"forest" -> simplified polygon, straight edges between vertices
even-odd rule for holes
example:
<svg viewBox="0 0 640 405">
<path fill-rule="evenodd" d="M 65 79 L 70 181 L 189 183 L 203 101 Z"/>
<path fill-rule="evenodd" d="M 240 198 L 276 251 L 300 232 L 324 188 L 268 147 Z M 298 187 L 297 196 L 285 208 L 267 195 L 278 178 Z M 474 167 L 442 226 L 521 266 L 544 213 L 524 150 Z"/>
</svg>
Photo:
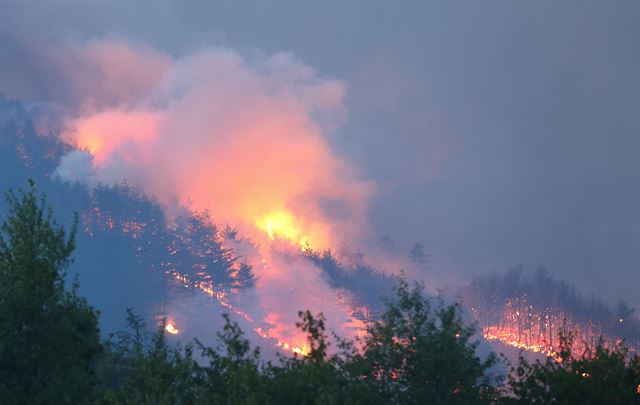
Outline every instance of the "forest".
<svg viewBox="0 0 640 405">
<path fill-rule="evenodd" d="M 445 404 L 640 404 L 640 211 L 638 207 L 638 126 L 640 3 L 504 2 L 409 2 L 156 1 L 0 1 L 0 404 L 302 404 Z"/>
<path fill-rule="evenodd" d="M 165 334 L 166 319 L 159 325 L 148 325 L 131 309 L 126 310 L 124 329 L 103 339 L 99 327 L 99 313 L 78 291 L 78 280 L 67 283 L 66 270 L 73 257 L 78 218 L 67 228 L 57 223 L 52 209 L 31 179 L 28 189 L 7 192 L 8 213 L 1 227 L 0 242 L 0 357 L 0 394 L 6 403 L 27 404 L 49 403 L 242 404 L 355 404 L 359 403 L 402 404 L 434 403 L 443 404 L 520 403 L 640 403 L 640 357 L 621 342 L 609 348 L 600 341 L 577 354 L 572 349 L 575 335 L 559 333 L 557 351 L 543 361 L 530 362 L 523 355 L 505 376 L 495 368 L 502 361 L 494 354 L 480 356 L 476 350 L 479 343 L 475 326 L 464 321 L 461 304 L 446 304 L 443 299 L 428 297 L 421 286 L 397 278 L 394 298 L 385 303 L 381 316 L 369 324 L 363 338 L 354 341 L 330 335 L 323 315 L 301 309 L 296 327 L 306 335 L 309 351 L 300 355 L 281 354 L 277 362 L 262 360 L 260 347 L 252 347 L 240 328 L 225 314 L 225 326 L 218 333 L 218 346 L 209 347 L 197 340 L 183 345 L 170 343 Z"/>
<path fill-rule="evenodd" d="M 542 268 L 529 279 L 521 267 L 475 279 L 461 291 L 461 302 L 428 294 L 422 285 L 384 273 L 362 260 L 346 266 L 334 251 L 305 249 L 299 254 L 319 269 L 331 287 L 349 292 L 354 304 L 367 311 L 353 314 L 365 321 L 365 331 L 358 339 L 342 338 L 328 328 L 326 316 L 300 308 L 296 328 L 307 337 L 305 353 L 280 352 L 276 361 L 268 358 L 232 318 L 238 312 L 226 297 L 254 287 L 257 278 L 251 266 L 228 245 L 243 238 L 235 227 L 217 227 L 207 213 L 181 212 L 169 223 L 162 207 L 125 182 L 116 186 L 98 185 L 91 190 L 79 184 L 55 181 L 56 159 L 68 148 L 55 138 L 39 136 L 21 104 L 0 99 L 2 106 L 0 148 L 4 157 L 1 186 L 7 191 L 0 241 L 0 393 L 6 403 L 127 403 L 298 404 L 539 403 L 640 403 L 640 363 L 637 350 L 638 322 L 632 308 L 622 301 L 613 310 L 593 296 L 586 297 Z M 143 285 L 156 296 L 147 295 L 140 300 L 160 302 L 170 293 L 167 278 L 186 291 L 198 290 L 215 295 L 227 310 L 215 344 L 203 344 L 208 335 L 182 345 L 169 337 L 166 317 L 155 322 L 132 306 L 102 314 L 81 293 L 77 269 L 92 271 L 99 283 L 137 290 Z M 517 361 L 478 349 L 491 332 L 507 334 L 514 346 L 547 354 L 534 361 L 524 353 Z M 418 242 L 409 252 L 409 259 L 429 271 L 428 255 Z"/>
</svg>

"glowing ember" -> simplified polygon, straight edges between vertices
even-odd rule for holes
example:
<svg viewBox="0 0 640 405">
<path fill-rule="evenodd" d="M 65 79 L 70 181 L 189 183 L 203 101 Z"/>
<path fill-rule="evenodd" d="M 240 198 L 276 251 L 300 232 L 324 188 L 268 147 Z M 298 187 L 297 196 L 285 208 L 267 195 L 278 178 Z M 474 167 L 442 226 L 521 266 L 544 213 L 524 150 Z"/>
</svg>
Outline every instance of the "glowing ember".
<svg viewBox="0 0 640 405">
<path fill-rule="evenodd" d="M 170 323 L 167 323 L 165 327 L 165 331 L 171 334 L 176 335 L 180 333 L 180 330 Z"/>
</svg>

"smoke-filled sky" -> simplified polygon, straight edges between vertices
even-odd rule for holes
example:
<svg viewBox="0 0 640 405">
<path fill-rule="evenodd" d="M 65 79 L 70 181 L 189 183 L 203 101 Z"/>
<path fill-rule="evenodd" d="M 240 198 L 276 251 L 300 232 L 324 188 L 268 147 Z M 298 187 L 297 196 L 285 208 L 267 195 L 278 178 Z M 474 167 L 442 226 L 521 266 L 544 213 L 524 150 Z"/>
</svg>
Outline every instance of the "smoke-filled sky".
<svg viewBox="0 0 640 405">
<path fill-rule="evenodd" d="M 268 196 L 305 218 L 306 233 L 293 236 L 297 239 L 334 237 L 334 224 L 348 225 L 344 237 L 373 249 L 381 236 L 389 236 L 402 257 L 417 240 L 432 254 L 431 275 L 450 283 L 512 265 L 547 266 L 552 272 L 611 301 L 623 298 L 639 307 L 640 250 L 640 6 L 636 3 L 533 2 L 435 3 L 226 3 L 5 3 L 0 4 L 0 92 L 11 98 L 55 104 L 67 118 L 67 136 L 73 139 L 85 127 L 106 131 L 110 126 L 136 128 L 136 139 L 123 138 L 95 159 L 97 181 L 126 173 L 168 204 L 177 189 L 199 208 L 209 208 L 218 193 L 202 186 L 210 180 L 181 176 L 187 162 L 208 172 L 226 172 L 239 166 L 258 170 L 233 173 L 234 182 L 242 178 L 255 194 L 230 197 L 229 201 L 247 201 L 247 206 L 230 208 L 220 201 L 224 218 L 235 217 L 238 209 L 255 219 L 279 214 L 259 205 Z M 242 156 L 241 162 L 226 162 L 214 152 L 242 148 L 243 141 L 258 144 L 269 156 Z M 220 177 L 212 184 L 226 195 L 245 192 Z M 266 172 L 279 176 L 278 189 L 263 191 Z M 67 161 L 77 174 L 83 158 L 70 156 Z M 212 139 L 202 134 L 213 127 L 225 137 Z M 266 134 L 251 127 L 257 122 L 270 124 Z M 304 182 L 286 182 L 290 175 L 304 173 Z M 91 151 L 91 140 L 75 139 Z"/>
</svg>

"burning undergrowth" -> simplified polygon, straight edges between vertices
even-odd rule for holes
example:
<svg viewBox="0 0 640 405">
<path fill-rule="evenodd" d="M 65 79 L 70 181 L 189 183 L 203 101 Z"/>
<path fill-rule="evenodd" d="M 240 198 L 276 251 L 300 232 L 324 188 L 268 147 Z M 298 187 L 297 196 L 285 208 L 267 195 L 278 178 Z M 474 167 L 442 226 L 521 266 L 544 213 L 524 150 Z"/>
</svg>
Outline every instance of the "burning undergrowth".
<svg viewBox="0 0 640 405">
<path fill-rule="evenodd" d="M 640 322 L 634 314 L 634 309 L 629 307 L 624 301 L 620 301 L 615 308 L 611 308 L 591 294 L 585 297 L 565 281 L 555 279 L 546 269 L 541 267 L 532 277 L 527 277 L 521 267 L 500 274 L 496 273 L 475 279 L 463 292 L 464 301 L 479 323 L 485 338 L 518 348 L 553 356 L 560 345 L 558 335 L 572 336 L 574 340 L 573 351 L 579 355 L 589 346 L 593 347 L 602 339 L 605 347 L 613 347 L 624 340 L 635 352 L 640 346 Z"/>
</svg>

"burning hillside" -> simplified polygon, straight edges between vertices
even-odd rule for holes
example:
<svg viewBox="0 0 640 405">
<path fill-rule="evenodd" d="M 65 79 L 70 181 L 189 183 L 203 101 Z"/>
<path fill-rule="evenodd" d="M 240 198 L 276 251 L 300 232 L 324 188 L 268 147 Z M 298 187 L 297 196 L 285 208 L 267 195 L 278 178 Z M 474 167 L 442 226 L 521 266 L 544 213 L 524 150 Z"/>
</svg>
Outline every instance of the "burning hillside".
<svg viewBox="0 0 640 405">
<path fill-rule="evenodd" d="M 86 266 L 96 280 L 96 291 L 105 291 L 106 282 L 116 288 L 112 293 L 121 294 L 123 289 L 131 289 L 133 295 L 149 302 L 138 310 L 168 316 L 171 320 L 171 334 L 188 334 L 195 320 L 184 318 L 185 314 L 172 312 L 174 296 L 194 293 L 205 296 L 219 308 L 210 316 L 215 318 L 220 310 L 232 312 L 266 342 L 293 352 L 304 353 L 305 338 L 294 328 L 298 311 L 307 308 L 327 314 L 331 327 L 345 336 L 355 336 L 359 334 L 369 313 L 368 305 L 393 285 L 387 276 L 366 265 L 340 263 L 336 254 L 329 250 L 317 251 L 308 233 L 302 231 L 304 225 L 283 211 L 267 216 L 252 227 L 245 223 L 237 227 L 222 226 L 206 211 L 199 212 L 186 207 L 169 208 L 146 194 L 141 187 L 124 181 L 116 184 L 61 182 L 60 177 L 92 172 L 56 170 L 56 161 L 75 158 L 68 144 L 61 142 L 56 133 L 38 134 L 27 115 L 23 121 L 13 119 L 9 121 L 0 145 L 8 158 L 3 161 L 7 174 L 13 170 L 25 177 L 15 176 L 17 185 L 28 177 L 35 178 L 40 186 L 71 214 L 74 210 L 79 213 L 81 254 L 77 261 L 79 266 Z M 113 317 L 117 329 L 122 313 L 103 310 L 103 317 Z M 126 296 L 122 306 L 132 306 L 131 296 Z M 83 286 L 91 285 L 90 280 L 83 279 Z M 23 111 L 16 103 L 16 111 Z M 166 285 L 161 290 L 158 283 Z"/>
<path fill-rule="evenodd" d="M 115 40 L 65 44 L 64 51 L 86 60 L 83 67 L 60 84 L 74 90 L 76 105 L 69 105 L 58 134 L 67 149 L 55 174 L 61 179 L 84 184 L 93 198 L 91 210 L 83 214 L 87 234 L 116 230 L 134 239 L 137 255 L 154 255 L 153 267 L 217 299 L 219 303 L 255 325 L 256 332 L 277 340 L 279 345 L 290 345 L 298 309 L 308 309 L 326 313 L 335 329 L 351 336 L 360 324 L 351 315 L 349 293 L 329 286 L 320 268 L 301 254 L 308 250 L 320 251 L 353 243 L 366 233 L 366 205 L 374 186 L 358 178 L 357 171 L 333 153 L 328 135 L 344 115 L 342 82 L 322 77 L 287 53 L 250 59 L 228 49 L 209 48 L 178 58 Z M 151 200 L 157 201 L 164 212 L 163 220 L 141 219 L 127 212 L 119 216 L 112 214 L 113 206 L 100 204 L 100 194 L 124 181 Z M 249 280 L 255 288 L 255 308 L 242 308 L 229 297 Z M 215 225 L 228 224 L 237 229 L 237 237 L 225 239 Z M 145 76 L 145 80 L 132 87 L 126 78 Z M 87 80 L 103 73 L 107 84 Z"/>
<path fill-rule="evenodd" d="M 632 349 L 637 350 L 640 339 L 640 323 L 626 303 L 620 302 L 615 310 L 611 310 L 603 303 L 592 296 L 585 298 L 566 283 L 555 279 L 542 267 L 532 279 L 525 277 L 521 269 L 512 269 L 501 275 L 495 274 L 474 280 L 464 291 L 465 302 L 479 323 L 484 337 L 490 341 L 497 341 L 513 347 L 550 356 L 555 355 L 559 346 L 558 335 L 571 336 L 574 340 L 573 351 L 578 355 L 582 354 L 587 347 L 594 347 L 601 339 L 606 347 L 612 348 L 624 340 Z"/>
<path fill-rule="evenodd" d="M 92 184 L 87 188 L 52 180 L 57 161 L 71 150 L 56 137 L 38 135 L 27 120 L 14 120 L 4 123 L 11 126 L 6 132 L 19 136 L 2 139 L 2 148 L 12 151 L 4 162 L 9 171 L 13 164 L 23 175 L 38 178 L 39 183 L 80 214 L 82 234 L 103 251 L 115 252 L 120 259 L 132 255 L 132 262 L 116 264 L 118 267 L 143 269 L 143 283 L 150 282 L 153 274 L 160 275 L 173 289 L 197 292 L 244 321 L 261 339 L 290 352 L 306 353 L 304 338 L 293 327 L 298 310 L 307 307 L 330 314 L 327 319 L 339 319 L 331 326 L 345 336 L 356 336 L 376 313 L 377 297 L 387 293 L 392 281 L 362 260 L 342 263 L 338 257 L 350 257 L 348 253 L 316 249 L 302 222 L 285 211 L 274 211 L 252 226 L 220 227 L 209 213 L 195 211 L 186 207 L 168 210 L 166 202 L 160 203 L 150 197 L 138 186 L 122 183 L 111 185 Z M 520 270 L 513 270 L 505 274 L 476 279 L 464 293 L 465 302 L 480 325 L 485 338 L 534 352 L 552 355 L 557 347 L 557 333 L 572 333 L 575 337 L 574 350 L 581 351 L 583 342 L 593 344 L 603 335 L 606 345 L 613 346 L 621 338 L 634 345 L 638 340 L 638 324 L 629 307 L 622 303 L 613 311 L 593 297 L 584 298 L 569 286 L 540 270 L 533 279 L 526 279 Z M 181 334 L 189 331 L 188 320 L 171 313 L 171 304 L 167 312 L 159 311 L 171 317 L 167 333 Z M 168 296 L 158 304 L 172 302 Z"/>
<path fill-rule="evenodd" d="M 140 265 L 150 270 L 163 273 L 175 287 L 198 292 L 211 298 L 223 308 L 238 316 L 251 326 L 254 332 L 262 338 L 273 341 L 276 346 L 297 353 L 306 354 L 304 337 L 280 325 L 280 319 L 283 315 L 276 312 L 268 313 L 262 318 L 256 316 L 258 312 L 241 299 L 246 291 L 260 286 L 261 280 L 255 276 L 254 266 L 259 266 L 262 272 L 269 271 L 271 263 L 261 256 L 259 263 L 250 263 L 250 257 L 241 257 L 224 245 L 252 247 L 259 253 L 250 240 L 241 239 L 236 230 L 230 228 L 221 232 L 207 215 L 197 215 L 187 212 L 174 218 L 174 223 L 170 225 L 165 222 L 163 213 L 156 204 L 133 189 L 124 185 L 116 187 L 98 187 L 92 194 L 92 207 L 84 212 L 82 219 L 85 234 L 92 238 L 103 238 L 105 234 L 115 233 L 129 239 Z M 345 293 L 336 296 L 336 307 L 349 315 L 346 331 L 353 335 L 363 328 L 362 320 L 353 314 L 351 307 L 355 304 L 344 297 Z M 270 260 L 282 260 L 281 255 L 298 255 L 299 265 L 306 265 L 303 252 L 293 249 L 273 246 L 270 252 Z M 178 335 L 178 329 L 174 326 L 169 333 Z"/>
<path fill-rule="evenodd" d="M 106 40 L 87 45 L 77 44 L 75 51 L 94 61 L 98 70 L 107 68 L 96 55 L 110 55 L 116 49 L 126 48 L 128 53 L 157 66 L 164 73 L 137 91 L 133 101 L 129 89 L 122 88 L 123 100 L 110 98 L 109 103 L 95 102 L 95 107 L 76 111 L 65 120 L 64 140 L 88 155 L 70 154 L 63 158 L 59 173 L 64 176 L 80 166 L 89 174 L 83 181 L 89 184 L 118 184 L 124 178 L 160 202 L 170 211 L 180 206 L 196 212 L 208 211 L 217 222 L 238 225 L 257 242 L 277 237 L 289 240 L 296 244 L 321 250 L 353 239 L 366 230 L 365 212 L 372 185 L 359 179 L 355 170 L 335 155 L 331 149 L 328 134 L 337 123 L 342 112 L 343 85 L 337 81 L 317 76 L 311 69 L 287 54 L 279 54 L 253 61 L 226 49 L 208 49 L 174 60 L 152 58 L 149 51 Z M 86 87 L 86 100 L 101 100 L 102 88 Z M 114 82 L 109 84 L 114 91 L 125 83 Z"/>
<path fill-rule="evenodd" d="M 84 235 L 96 243 L 131 251 L 131 264 L 166 278 L 175 287 L 199 292 L 245 321 L 257 335 L 285 349 L 304 354 L 304 339 L 295 329 L 298 309 L 325 313 L 331 328 L 346 337 L 357 336 L 376 309 L 374 301 L 390 289 L 389 277 L 366 264 L 359 252 L 359 240 L 369 232 L 366 217 L 368 199 L 375 188 L 332 150 L 330 134 L 344 113 L 342 82 L 321 77 L 287 53 L 250 59 L 227 49 L 209 48 L 178 58 L 113 40 L 65 44 L 65 52 L 88 61 L 76 75 L 65 75 L 61 85 L 73 89 L 74 101 L 60 113 L 61 118 L 41 121 L 37 131 L 19 106 L 13 106 L 14 121 L 22 124 L 6 131 L 16 138 L 2 141 L 23 167 L 61 194 L 72 193 L 74 202 L 68 207 L 80 212 Z M 574 332 L 577 342 L 594 343 L 602 334 L 611 346 L 620 338 L 637 342 L 637 326 L 622 305 L 615 314 L 594 300 L 584 300 L 568 287 L 539 274 L 530 284 L 509 273 L 503 280 L 494 278 L 476 280 L 464 295 L 468 305 L 482 327 L 485 338 L 540 353 L 553 354 L 558 332 Z M 84 80 L 102 72 L 107 84 Z M 146 77 L 133 88 L 123 77 Z M 185 333 L 177 318 L 169 333 Z M 155 72 L 147 76 L 137 69 Z"/>
</svg>

